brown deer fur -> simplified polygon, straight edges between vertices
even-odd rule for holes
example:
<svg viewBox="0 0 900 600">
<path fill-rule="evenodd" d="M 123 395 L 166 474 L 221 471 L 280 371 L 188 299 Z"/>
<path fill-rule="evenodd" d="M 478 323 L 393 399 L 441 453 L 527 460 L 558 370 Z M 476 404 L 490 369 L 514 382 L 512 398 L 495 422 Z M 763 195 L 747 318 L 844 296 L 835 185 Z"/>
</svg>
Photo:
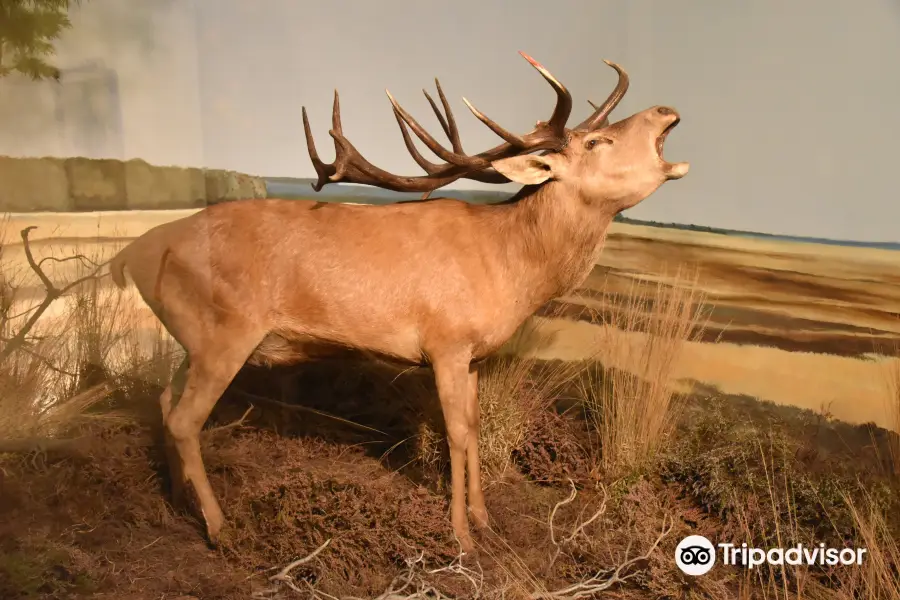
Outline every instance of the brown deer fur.
<svg viewBox="0 0 900 600">
<path fill-rule="evenodd" d="M 477 362 L 499 348 L 538 307 L 578 286 L 591 270 L 613 216 L 652 194 L 664 181 L 684 176 L 689 165 L 667 163 L 661 156 L 662 140 L 679 118 L 673 109 L 656 106 L 609 126 L 605 116 L 619 99 L 611 97 L 589 128 L 564 130 L 554 116 L 559 145 L 544 155 L 527 154 L 520 146 L 505 149 L 482 170 L 457 170 L 449 163 L 444 172 L 518 182 L 525 186 L 511 201 L 496 205 L 473 205 L 445 198 L 383 206 L 365 206 L 268 199 L 239 201 L 212 206 L 188 217 L 153 228 L 127 246 L 110 264 L 115 284 L 124 288 L 126 269 L 145 302 L 188 355 L 161 398 L 175 498 L 180 497 L 184 482 L 192 485 L 211 540 L 215 542 L 225 519 L 205 473 L 198 435 L 211 410 L 243 364 L 283 365 L 354 350 L 433 369 L 446 424 L 451 457 L 451 522 L 465 551 L 472 548 L 466 511 L 466 469 L 468 476 L 468 505 L 475 523 L 482 527 L 489 522 L 481 489 L 478 444 Z M 348 168 L 327 180 L 365 180 Z M 564 100 L 565 88 L 542 71 Z M 335 140 L 343 137 L 336 117 Z"/>
</svg>

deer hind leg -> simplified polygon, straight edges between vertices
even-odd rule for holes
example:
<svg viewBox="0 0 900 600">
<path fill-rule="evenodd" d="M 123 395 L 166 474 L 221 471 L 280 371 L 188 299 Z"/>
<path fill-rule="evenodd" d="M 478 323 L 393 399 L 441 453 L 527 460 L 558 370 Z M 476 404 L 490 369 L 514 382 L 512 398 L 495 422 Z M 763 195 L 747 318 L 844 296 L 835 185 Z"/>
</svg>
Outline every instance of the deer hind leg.
<svg viewBox="0 0 900 600">
<path fill-rule="evenodd" d="M 203 426 L 216 403 L 252 352 L 259 339 L 248 336 L 236 335 L 225 340 L 217 340 L 206 347 L 224 349 L 218 353 L 191 356 L 186 371 L 186 378 L 181 396 L 171 408 L 165 422 L 167 438 L 174 448 L 175 464 L 172 468 L 173 478 L 180 475 L 179 483 L 188 484 L 192 487 L 205 522 L 210 543 L 216 543 L 224 521 L 224 516 L 209 482 L 202 459 L 199 438 Z"/>
<path fill-rule="evenodd" d="M 464 552 L 471 552 L 474 546 L 470 535 L 466 510 L 466 464 L 467 448 L 470 443 L 469 421 L 467 416 L 470 382 L 470 357 L 455 356 L 432 361 L 439 396 L 447 432 L 450 456 L 451 476 L 451 521 L 454 532 Z"/>
<path fill-rule="evenodd" d="M 466 416 L 468 425 L 467 460 L 468 482 L 468 504 L 472 519 L 476 526 L 480 528 L 487 528 L 489 523 L 488 515 L 485 505 L 482 487 L 479 451 L 480 419 L 480 409 L 478 397 L 478 371 L 476 365 L 470 365 L 468 377 Z"/>
<path fill-rule="evenodd" d="M 160 403 L 164 434 L 164 443 L 167 461 L 170 471 L 171 498 L 174 505 L 180 505 L 183 500 L 183 493 L 185 480 L 180 461 L 172 438 L 166 425 L 173 406 L 173 400 L 176 404 L 182 396 L 189 364 L 188 358 L 185 357 L 176 370 L 170 383 L 160 396 Z"/>
</svg>

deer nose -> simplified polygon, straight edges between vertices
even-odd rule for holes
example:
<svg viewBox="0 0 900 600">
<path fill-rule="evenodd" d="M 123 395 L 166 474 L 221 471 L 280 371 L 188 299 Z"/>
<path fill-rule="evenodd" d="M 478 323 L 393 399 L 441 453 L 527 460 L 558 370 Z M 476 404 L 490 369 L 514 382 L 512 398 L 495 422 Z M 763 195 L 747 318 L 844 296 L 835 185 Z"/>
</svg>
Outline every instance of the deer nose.
<svg viewBox="0 0 900 600">
<path fill-rule="evenodd" d="M 672 115 L 676 116 L 679 114 L 672 108 L 664 106 L 657 107 L 657 113 L 663 116 L 668 116 Z"/>
</svg>

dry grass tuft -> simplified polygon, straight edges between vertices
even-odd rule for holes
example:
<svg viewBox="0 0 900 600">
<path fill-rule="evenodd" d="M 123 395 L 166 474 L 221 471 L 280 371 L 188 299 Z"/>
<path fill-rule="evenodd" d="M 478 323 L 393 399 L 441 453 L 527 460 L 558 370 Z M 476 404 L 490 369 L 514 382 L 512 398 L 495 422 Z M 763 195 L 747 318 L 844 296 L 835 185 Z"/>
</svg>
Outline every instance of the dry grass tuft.
<svg viewBox="0 0 900 600">
<path fill-rule="evenodd" d="M 657 283 L 652 297 L 632 291 L 622 303 L 608 295 L 603 302 L 609 307 L 605 315 L 595 319 L 603 325 L 598 342 L 598 359 L 588 363 L 578 385 L 580 395 L 597 431 L 601 447 L 600 466 L 607 472 L 638 469 L 654 456 L 671 432 L 678 417 L 678 397 L 672 390 L 674 367 L 686 342 L 697 340 L 702 336 L 702 310 L 704 298 L 697 284 L 697 276 L 686 277 L 680 270 L 670 284 Z M 628 365 L 628 370 L 606 366 L 611 364 Z M 622 333 L 639 335 L 638 343 L 632 343 L 635 336 Z"/>
<path fill-rule="evenodd" d="M 490 483 L 502 479 L 513 466 L 514 453 L 522 447 L 533 424 L 552 406 L 579 368 L 577 364 L 560 362 L 548 366 L 526 355 L 533 345 L 541 340 L 536 320 L 527 320 L 497 354 L 484 361 L 480 366 L 478 390 L 481 422 L 479 445 L 484 481 Z M 448 464 L 447 443 L 440 409 L 432 384 L 420 379 L 410 402 L 411 414 L 417 432 L 412 454 L 416 463 L 431 473 L 443 472 Z"/>
<path fill-rule="evenodd" d="M 481 429 L 479 439 L 479 451 L 486 481 L 495 481 L 503 478 L 512 466 L 514 452 L 521 448 L 532 425 L 538 417 L 552 406 L 571 379 L 577 372 L 578 366 L 571 363 L 558 362 L 550 366 L 542 365 L 535 359 L 525 356 L 535 336 L 536 323 L 529 319 L 516 333 L 498 354 L 485 362 L 480 371 L 479 380 L 479 400 L 481 415 Z"/>
<path fill-rule="evenodd" d="M 857 598 L 885 600 L 900 600 L 900 547 L 896 536 L 892 535 L 887 520 L 878 502 L 868 493 L 863 494 L 862 500 L 854 500 L 850 494 L 844 493 L 843 497 L 856 525 L 857 538 L 867 550 L 867 555 L 861 570 L 849 570 L 844 572 L 840 582 L 838 598 L 849 600 Z"/>
<path fill-rule="evenodd" d="M 828 546 L 833 547 L 864 548 L 866 552 L 861 566 L 838 566 L 828 569 L 819 566 L 797 565 L 762 565 L 751 571 L 745 569 L 741 583 L 742 597 L 759 597 L 789 600 L 863 599 L 872 600 L 900 600 L 900 548 L 884 516 L 884 502 L 866 490 L 838 485 L 835 490 L 838 501 L 833 507 L 821 506 L 823 523 L 834 528 Z M 739 506 L 737 517 L 741 523 L 743 537 L 758 547 L 789 548 L 801 542 L 807 547 L 815 547 L 824 534 L 813 537 L 798 515 L 805 509 L 795 484 L 775 462 L 777 453 L 766 453 L 760 444 L 760 463 L 763 467 L 767 485 L 764 498 L 749 496 Z M 847 524 L 838 519 L 838 511 L 849 517 Z M 760 506 L 759 500 L 768 505 Z"/>
<path fill-rule="evenodd" d="M 882 367 L 885 410 L 888 416 L 888 425 L 894 432 L 889 445 L 889 454 L 887 458 L 894 476 L 900 478 L 900 347 L 895 347 L 891 353 L 892 358 L 881 363 Z"/>
</svg>

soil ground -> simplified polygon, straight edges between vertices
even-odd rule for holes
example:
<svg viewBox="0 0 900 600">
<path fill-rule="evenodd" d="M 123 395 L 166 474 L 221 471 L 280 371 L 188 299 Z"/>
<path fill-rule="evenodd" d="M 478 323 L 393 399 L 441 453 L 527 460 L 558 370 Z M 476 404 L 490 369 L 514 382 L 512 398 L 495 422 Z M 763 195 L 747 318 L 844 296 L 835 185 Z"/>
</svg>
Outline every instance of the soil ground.
<svg viewBox="0 0 900 600">
<path fill-rule="evenodd" d="M 258 397 L 245 423 L 232 426 L 246 409 L 246 388 L 264 396 L 276 389 L 267 372 L 243 371 L 217 408 L 203 441 L 206 464 L 229 521 L 226 540 L 217 550 L 206 546 L 199 520 L 167 503 L 167 475 L 154 422 L 154 389 L 132 390 L 127 402 L 134 424 L 92 428 L 73 446 L 4 457 L 0 465 L 0 598 L 248 598 L 272 587 L 267 577 L 331 539 L 330 544 L 312 561 L 292 571 L 297 582 L 337 596 L 377 597 L 412 560 L 421 555 L 425 570 L 451 566 L 459 551 L 449 531 L 445 473 L 414 460 L 410 436 L 425 412 L 395 405 L 389 414 L 382 409 L 388 398 L 404 392 L 430 402 L 421 391 L 425 370 L 390 380 L 380 366 L 321 364 L 298 373 L 305 395 L 301 402 L 271 406 Z M 727 597 L 741 588 L 740 570 L 723 568 L 708 578 L 685 578 L 672 562 L 675 543 L 689 533 L 701 533 L 712 539 L 734 539 L 751 531 L 757 540 L 771 534 L 764 525 L 783 516 L 766 507 L 767 482 L 756 488 L 750 473 L 760 473 L 760 449 L 774 481 L 789 477 L 798 490 L 792 520 L 797 538 L 840 543 L 855 536 L 835 489 L 885 490 L 879 506 L 893 518 L 900 514 L 897 481 L 888 475 L 888 432 L 869 426 L 850 426 L 810 412 L 739 397 L 713 399 L 687 398 L 678 435 L 649 470 L 612 478 L 597 472 L 590 426 L 578 410 L 547 410 L 532 424 L 509 472 L 487 482 L 487 504 L 492 519 L 491 530 L 477 533 L 478 554 L 462 560 L 486 597 L 528 597 L 540 589 L 561 589 L 623 562 L 628 544 L 632 557 L 647 551 L 667 523 L 673 527 L 650 558 L 635 565 L 636 577 L 616 589 L 627 597 L 681 597 L 689 590 L 708 597 Z M 558 542 L 601 506 L 604 489 L 608 497 L 607 510 L 555 556 L 547 518 L 553 506 L 568 497 L 573 482 L 579 488 L 575 503 L 563 506 L 554 519 Z M 460 571 L 422 576 L 451 597 L 475 597 L 471 581 Z M 357 425 L 351 426 L 298 408 L 324 409 Z M 834 573 L 820 572 L 816 578 L 827 586 Z M 747 495 L 739 505 L 734 502 L 736 492 Z M 285 588 L 271 597 L 292 597 Z M 144 401 L 133 402 L 138 390 Z"/>
</svg>

